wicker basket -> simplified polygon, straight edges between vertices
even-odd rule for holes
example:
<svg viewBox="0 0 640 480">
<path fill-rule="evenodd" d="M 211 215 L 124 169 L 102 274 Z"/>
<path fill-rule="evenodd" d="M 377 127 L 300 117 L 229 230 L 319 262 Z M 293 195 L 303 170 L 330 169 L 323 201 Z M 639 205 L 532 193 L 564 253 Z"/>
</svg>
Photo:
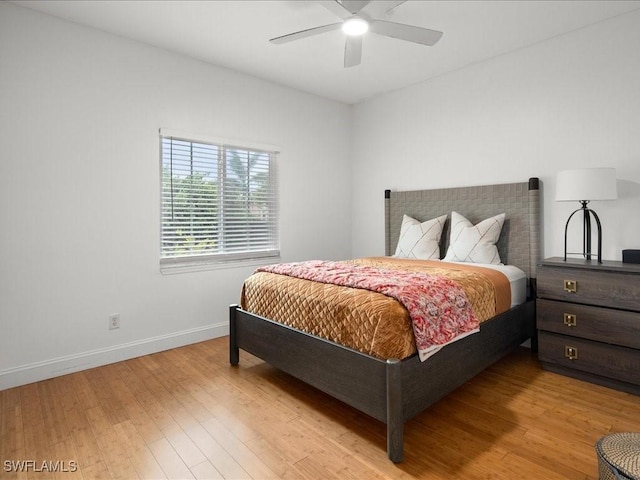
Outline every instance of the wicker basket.
<svg viewBox="0 0 640 480">
<path fill-rule="evenodd" d="M 640 433 L 615 433 L 606 436 L 598 440 L 595 446 L 598 458 L 599 476 L 599 480 L 640 480 Z"/>
</svg>

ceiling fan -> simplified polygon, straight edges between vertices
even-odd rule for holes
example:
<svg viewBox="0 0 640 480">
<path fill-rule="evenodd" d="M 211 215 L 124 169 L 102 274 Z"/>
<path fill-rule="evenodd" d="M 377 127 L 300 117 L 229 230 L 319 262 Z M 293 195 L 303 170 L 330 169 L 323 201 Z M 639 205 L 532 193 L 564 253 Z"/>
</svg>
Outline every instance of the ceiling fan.
<svg viewBox="0 0 640 480">
<path fill-rule="evenodd" d="M 352 67 L 360 64 L 362 55 L 362 35 L 368 31 L 377 34 L 421 44 L 431 46 L 438 42 L 443 33 L 438 31 L 410 25 L 397 23 L 378 19 L 379 16 L 385 14 L 406 1 L 384 1 L 380 0 L 370 1 L 327 0 L 318 2 L 342 19 L 343 21 L 296 32 L 270 39 L 273 44 L 280 44 L 335 30 L 342 29 L 346 35 L 344 67 Z"/>
</svg>

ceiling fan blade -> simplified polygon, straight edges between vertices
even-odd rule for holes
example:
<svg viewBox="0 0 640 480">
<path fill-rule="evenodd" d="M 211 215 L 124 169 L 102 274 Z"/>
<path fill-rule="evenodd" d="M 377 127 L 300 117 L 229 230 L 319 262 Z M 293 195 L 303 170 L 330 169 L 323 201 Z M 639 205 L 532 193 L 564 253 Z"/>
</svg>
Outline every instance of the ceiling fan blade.
<svg viewBox="0 0 640 480">
<path fill-rule="evenodd" d="M 336 0 L 321 0 L 317 2 L 343 20 L 348 18 L 352 16 L 352 13 L 345 7 L 341 3 Z"/>
<path fill-rule="evenodd" d="M 339 29 L 342 27 L 342 22 L 338 23 L 332 24 L 312 28 L 293 33 L 270 39 L 269 41 L 275 44 L 280 44 L 304 38 L 323 33 Z"/>
<path fill-rule="evenodd" d="M 370 22 L 370 31 L 375 33 L 381 35 L 417 43 L 431 46 L 438 42 L 444 33 L 437 31 L 405 24 L 402 24 L 380 20 L 374 20 Z"/>
<path fill-rule="evenodd" d="M 387 1 L 378 0 L 369 2 L 366 6 L 362 8 L 360 12 L 372 18 L 377 18 L 383 15 L 388 13 L 395 8 L 401 4 L 405 3 L 407 0 L 391 0 Z"/>
<path fill-rule="evenodd" d="M 346 68 L 356 66 L 361 63 L 362 51 L 362 36 L 347 36 L 346 39 L 345 48 L 344 67 Z"/>
<path fill-rule="evenodd" d="M 336 2 L 340 4 L 347 10 L 352 14 L 355 14 L 359 12 L 370 3 L 376 3 L 371 1 L 349 0 L 336 0 Z"/>
</svg>

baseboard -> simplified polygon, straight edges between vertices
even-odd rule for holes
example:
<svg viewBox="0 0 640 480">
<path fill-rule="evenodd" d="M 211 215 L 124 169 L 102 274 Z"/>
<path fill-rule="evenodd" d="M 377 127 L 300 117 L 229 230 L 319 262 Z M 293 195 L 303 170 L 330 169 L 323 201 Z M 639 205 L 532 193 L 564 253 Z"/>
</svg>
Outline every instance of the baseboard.
<svg viewBox="0 0 640 480">
<path fill-rule="evenodd" d="M 67 356 L 7 369 L 0 371 L 0 390 L 11 388 L 79 371 L 125 360 L 227 335 L 229 331 L 228 322 L 220 323 L 145 339 L 142 340 Z"/>
</svg>

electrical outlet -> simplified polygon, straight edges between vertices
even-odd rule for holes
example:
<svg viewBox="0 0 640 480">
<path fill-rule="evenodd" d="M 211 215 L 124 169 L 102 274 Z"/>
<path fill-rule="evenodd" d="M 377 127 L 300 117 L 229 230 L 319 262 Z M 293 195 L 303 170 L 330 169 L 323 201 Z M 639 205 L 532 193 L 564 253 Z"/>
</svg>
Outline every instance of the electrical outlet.
<svg viewBox="0 0 640 480">
<path fill-rule="evenodd" d="M 109 329 L 111 330 L 120 328 L 120 315 L 118 314 L 113 314 L 109 316 Z"/>
</svg>

